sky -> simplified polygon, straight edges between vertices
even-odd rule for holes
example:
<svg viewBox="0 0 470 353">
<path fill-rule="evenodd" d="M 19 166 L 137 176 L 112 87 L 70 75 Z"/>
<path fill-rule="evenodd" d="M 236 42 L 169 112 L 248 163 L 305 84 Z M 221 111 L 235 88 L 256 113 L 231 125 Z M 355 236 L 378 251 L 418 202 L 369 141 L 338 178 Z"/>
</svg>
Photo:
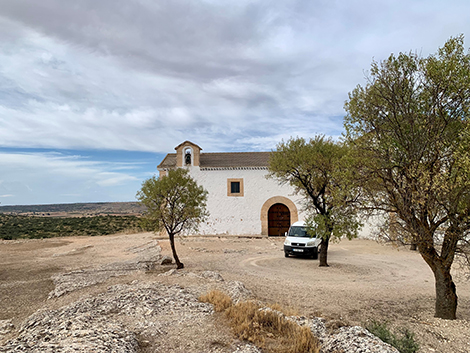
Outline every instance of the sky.
<svg viewBox="0 0 470 353">
<path fill-rule="evenodd" d="M 201 147 L 203 152 L 270 151 L 282 140 L 298 136 L 308 138 L 319 134 L 339 138 L 343 130 L 344 104 L 355 85 L 363 85 L 372 61 L 384 60 L 392 53 L 412 51 L 424 56 L 435 53 L 451 36 L 466 35 L 465 47 L 470 47 L 470 2 L 466 0 L 291 0 L 217 0 L 0 0 L 0 204 L 7 205 L 117 201 L 133 201 L 143 181 L 157 173 L 156 166 L 183 141 L 189 140 Z"/>
</svg>

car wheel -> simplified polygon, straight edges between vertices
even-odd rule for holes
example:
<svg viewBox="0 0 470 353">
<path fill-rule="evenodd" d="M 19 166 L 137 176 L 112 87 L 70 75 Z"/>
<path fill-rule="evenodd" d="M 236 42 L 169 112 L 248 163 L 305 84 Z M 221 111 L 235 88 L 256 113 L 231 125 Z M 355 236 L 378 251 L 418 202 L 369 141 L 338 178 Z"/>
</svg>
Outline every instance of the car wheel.
<svg viewBox="0 0 470 353">
<path fill-rule="evenodd" d="M 289 257 L 289 256 L 288 252 L 284 252 L 285 257 Z"/>
<path fill-rule="evenodd" d="M 313 250 L 312 257 L 311 255 L 312 259 L 316 259 L 314 260 L 318 259 L 318 247 L 315 247 Z"/>
</svg>

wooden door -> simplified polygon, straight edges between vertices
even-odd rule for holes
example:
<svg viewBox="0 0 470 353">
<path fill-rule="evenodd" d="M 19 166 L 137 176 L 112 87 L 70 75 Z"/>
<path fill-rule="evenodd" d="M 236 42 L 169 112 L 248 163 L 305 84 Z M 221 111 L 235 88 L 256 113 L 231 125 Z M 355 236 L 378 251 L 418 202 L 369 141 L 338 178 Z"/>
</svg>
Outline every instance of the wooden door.
<svg viewBox="0 0 470 353">
<path fill-rule="evenodd" d="M 268 212 L 268 232 L 269 236 L 284 236 L 285 232 L 287 232 L 290 226 L 290 213 L 289 209 L 285 205 L 278 203 L 271 206 Z"/>
</svg>

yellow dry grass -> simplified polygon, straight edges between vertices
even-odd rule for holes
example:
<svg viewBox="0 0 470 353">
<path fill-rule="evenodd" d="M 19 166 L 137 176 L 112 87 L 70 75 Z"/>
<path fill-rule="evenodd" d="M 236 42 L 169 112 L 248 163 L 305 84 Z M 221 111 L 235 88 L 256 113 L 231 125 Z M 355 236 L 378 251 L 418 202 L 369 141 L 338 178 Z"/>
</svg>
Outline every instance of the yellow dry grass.
<svg viewBox="0 0 470 353">
<path fill-rule="evenodd" d="M 199 297 L 198 300 L 205 303 L 210 303 L 214 305 L 214 309 L 216 312 L 220 312 L 224 311 L 232 305 L 232 301 L 230 297 L 224 293 L 220 291 L 216 290 L 212 290 L 206 294 Z"/>
<path fill-rule="evenodd" d="M 280 352 L 291 353 L 303 352 L 308 353 L 319 353 L 320 344 L 318 340 L 311 332 L 308 328 L 299 326 L 282 315 L 277 311 L 284 311 L 279 305 L 275 305 L 269 310 L 259 310 L 263 307 L 256 302 L 250 301 L 241 302 L 233 305 L 231 299 L 225 294 L 219 291 L 212 291 L 199 298 L 201 301 L 212 303 L 217 312 L 224 312 L 230 326 L 237 337 L 241 339 L 249 341 L 261 348 L 265 352 L 282 353 Z"/>
</svg>

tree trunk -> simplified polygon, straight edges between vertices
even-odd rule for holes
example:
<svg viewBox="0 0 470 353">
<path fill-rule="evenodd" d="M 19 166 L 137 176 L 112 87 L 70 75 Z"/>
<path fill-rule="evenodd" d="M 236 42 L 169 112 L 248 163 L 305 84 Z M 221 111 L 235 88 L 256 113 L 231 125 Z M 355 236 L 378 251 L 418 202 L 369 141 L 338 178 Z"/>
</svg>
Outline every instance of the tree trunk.
<svg viewBox="0 0 470 353">
<path fill-rule="evenodd" d="M 322 267 L 327 267 L 329 266 L 327 262 L 327 257 L 329 241 L 329 237 L 327 238 L 323 238 L 321 244 L 320 251 L 319 266 Z"/>
<path fill-rule="evenodd" d="M 418 250 L 425 261 L 430 267 L 433 272 L 435 279 L 435 289 L 436 293 L 435 310 L 435 317 L 452 320 L 456 318 L 456 313 L 458 300 L 456 292 L 456 287 L 450 272 L 452 264 L 454 260 L 458 242 L 463 236 L 462 231 L 459 227 L 458 222 L 451 220 L 450 225 L 446 230 L 439 255 L 434 245 L 432 233 L 420 235 L 419 240 L 422 240 L 418 244 Z"/>
<path fill-rule="evenodd" d="M 174 259 L 177 266 L 177 269 L 181 269 L 184 268 L 184 264 L 180 262 L 180 261 L 177 255 L 175 246 L 174 241 L 174 234 L 169 234 L 170 243 Z"/>
<path fill-rule="evenodd" d="M 457 301 L 456 288 L 450 273 L 452 261 L 445 262 L 437 253 L 434 247 L 424 246 L 418 245 L 418 249 L 421 255 L 433 272 L 435 279 L 435 289 L 436 293 L 435 308 L 435 317 L 452 320 L 456 318 Z M 446 239 L 443 245 L 447 244 Z M 447 247 L 444 245 L 443 249 Z"/>
<path fill-rule="evenodd" d="M 438 265 L 434 271 L 435 281 L 436 298 L 435 307 L 435 317 L 446 319 L 456 319 L 456 315 L 457 303 L 458 299 L 456 293 L 456 287 L 452 279 L 450 272 L 450 268 L 446 268 Z"/>
</svg>

